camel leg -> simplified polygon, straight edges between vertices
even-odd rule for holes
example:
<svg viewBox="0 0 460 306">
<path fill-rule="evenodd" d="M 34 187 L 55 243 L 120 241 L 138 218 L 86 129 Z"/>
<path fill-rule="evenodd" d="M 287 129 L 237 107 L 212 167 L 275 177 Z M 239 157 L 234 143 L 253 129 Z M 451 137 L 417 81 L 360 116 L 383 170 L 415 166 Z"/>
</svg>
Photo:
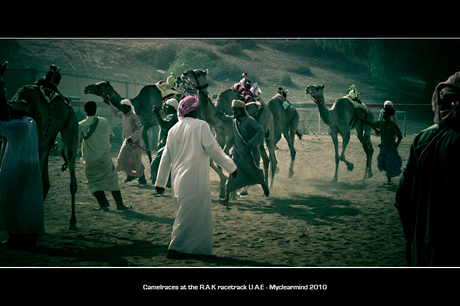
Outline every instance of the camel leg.
<svg viewBox="0 0 460 306">
<path fill-rule="evenodd" d="M 290 151 L 291 159 L 288 178 L 292 178 L 294 174 L 294 169 L 293 171 L 296 153 L 294 146 L 295 129 L 293 130 L 292 131 L 292 126 L 288 131 L 287 127 L 283 129 L 283 134 L 286 140 L 287 140 L 288 146 Z"/>
<path fill-rule="evenodd" d="M 364 136 L 363 133 L 363 127 L 357 127 L 357 134 L 358 138 L 362 145 L 366 155 L 366 166 L 364 175 L 363 180 L 370 178 L 373 176 L 372 169 L 371 171 L 372 158 L 374 150 L 370 139 L 370 132 L 367 128 L 364 132 Z"/>
<path fill-rule="evenodd" d="M 347 161 L 345 157 L 345 151 L 348 145 L 350 138 L 350 133 L 346 133 L 348 134 L 342 135 L 342 152 L 340 156 L 340 160 L 344 162 L 347 166 L 347 170 L 349 171 L 351 171 L 355 168 L 354 167 L 353 163 Z"/>
<path fill-rule="evenodd" d="M 364 137 L 365 143 L 366 141 L 368 151 L 367 154 L 367 178 L 371 178 L 373 176 L 372 169 L 372 158 L 374 150 L 371 140 L 370 135 L 369 135 L 366 133 L 365 133 Z"/>
<path fill-rule="evenodd" d="M 71 217 L 70 221 L 69 230 L 77 230 L 77 221 L 75 211 L 75 195 L 77 191 L 78 187 L 76 176 L 76 156 L 78 148 L 79 142 L 78 127 L 78 123 L 75 116 L 70 116 L 66 123 L 64 127 L 61 129 L 61 133 L 64 146 L 69 169 L 70 175 L 71 210 Z"/>
<path fill-rule="evenodd" d="M 220 181 L 220 191 L 219 198 L 225 198 L 226 196 L 225 186 L 227 179 L 227 178 L 224 174 L 221 167 L 217 165 L 211 160 L 210 163 L 211 168 L 219 175 Z"/>
<path fill-rule="evenodd" d="M 48 167 L 49 150 L 47 151 L 42 153 L 39 158 L 40 160 L 40 165 L 42 176 L 43 194 L 43 198 L 45 201 L 48 192 L 50 188 L 49 176 Z"/>
<path fill-rule="evenodd" d="M 75 208 L 75 198 L 77 182 L 75 171 L 74 171 L 70 173 L 71 179 L 70 187 L 71 197 L 71 218 L 69 224 L 69 230 L 77 230 L 77 225 L 76 227 L 77 222 Z"/>
<path fill-rule="evenodd" d="M 260 146 L 259 144 L 259 151 L 263 161 L 264 171 L 264 176 L 265 182 L 268 182 L 269 170 L 269 166 L 270 160 L 265 150 L 264 146 L 264 142 L 261 142 Z"/>
<path fill-rule="evenodd" d="M 147 155 L 149 160 L 149 164 L 153 163 L 152 162 L 152 157 L 150 148 L 150 144 L 148 134 L 149 129 L 151 128 L 151 124 L 147 121 L 144 126 L 143 132 L 142 133 L 142 137 L 145 147 Z"/>
<path fill-rule="evenodd" d="M 275 146 L 274 139 L 272 135 L 273 134 L 268 134 L 268 135 L 265 139 L 269 153 L 269 161 L 271 169 L 270 189 L 273 188 L 274 178 L 276 172 L 278 171 L 277 166 L 277 162 L 275 152 Z M 264 152 L 265 152 L 265 150 L 262 141 L 261 146 L 262 147 Z M 268 186 L 268 182 L 266 179 L 266 183 Z M 264 163 L 264 168 L 265 166 L 265 161 Z M 266 157 L 266 152 L 265 155 Z"/>
<path fill-rule="evenodd" d="M 336 133 L 331 132 L 331 137 L 334 145 L 335 155 L 335 166 L 336 164 L 335 170 L 335 174 L 333 180 L 330 182 L 337 182 L 338 180 L 338 171 L 340 159 L 338 152 L 338 134 Z"/>
</svg>

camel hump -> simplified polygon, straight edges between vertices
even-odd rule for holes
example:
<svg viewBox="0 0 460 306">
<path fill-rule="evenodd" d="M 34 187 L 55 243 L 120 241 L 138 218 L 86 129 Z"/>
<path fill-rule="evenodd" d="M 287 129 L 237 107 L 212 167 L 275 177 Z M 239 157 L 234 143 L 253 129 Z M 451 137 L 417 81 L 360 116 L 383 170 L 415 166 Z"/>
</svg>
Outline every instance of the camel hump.
<svg viewBox="0 0 460 306">
<path fill-rule="evenodd" d="M 369 110 L 365 104 L 352 99 L 352 98 L 347 95 L 341 98 L 344 99 L 348 101 L 355 109 L 358 108 L 359 108 L 365 111 L 365 113 L 369 113 Z"/>
<path fill-rule="evenodd" d="M 17 100 L 22 99 L 27 101 L 27 99 L 23 97 L 27 97 L 30 95 L 39 94 L 39 90 L 37 86 L 33 85 L 25 85 L 18 89 L 13 98 L 13 100 Z"/>
<path fill-rule="evenodd" d="M 232 89 L 226 89 L 219 94 L 216 101 L 216 107 L 220 110 L 227 114 L 232 114 L 231 107 L 231 105 L 232 101 L 236 99 L 241 100 Z"/>
<path fill-rule="evenodd" d="M 28 96 L 30 100 L 30 95 L 38 95 L 42 97 L 47 103 L 52 103 L 55 99 L 59 99 L 63 101 L 67 106 L 71 107 L 69 100 L 64 96 L 58 92 L 53 92 L 49 93 L 44 90 L 44 89 L 39 87 L 35 85 L 25 85 L 18 89 L 18 90 L 13 98 L 13 100 L 23 99 L 27 101 L 28 100 Z"/>
</svg>

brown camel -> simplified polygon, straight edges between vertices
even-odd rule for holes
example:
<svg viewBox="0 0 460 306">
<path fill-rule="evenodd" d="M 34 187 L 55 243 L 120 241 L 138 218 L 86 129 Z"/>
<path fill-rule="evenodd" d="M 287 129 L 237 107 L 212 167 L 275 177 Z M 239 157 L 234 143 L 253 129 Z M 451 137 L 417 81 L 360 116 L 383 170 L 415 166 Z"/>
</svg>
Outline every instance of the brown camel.
<svg viewBox="0 0 460 306">
<path fill-rule="evenodd" d="M 255 118 L 265 131 L 265 142 L 269 151 L 269 155 L 265 152 L 264 141 L 259 146 L 259 151 L 263 160 L 265 177 L 265 181 L 268 182 L 269 174 L 269 169 L 271 166 L 270 188 L 272 188 L 277 164 L 275 153 L 273 116 L 268 107 L 262 100 L 260 107 L 253 103 L 247 103 L 247 110 L 248 114 Z M 208 85 L 207 79 L 206 79 L 208 71 L 196 69 L 191 71 L 187 71 L 182 74 L 181 79 L 190 84 L 199 91 L 199 95 L 200 101 L 205 101 L 207 102 L 201 110 L 204 119 L 212 126 L 215 122 L 220 120 L 214 116 L 216 106 L 215 106 L 209 98 L 207 89 Z M 225 136 L 222 135 L 222 129 L 216 129 L 216 138 L 222 147 L 225 142 L 225 150 L 229 150 L 233 142 L 230 143 L 229 141 L 223 142 L 226 137 L 233 135 L 233 130 L 229 131 L 225 131 Z M 226 106 L 231 105 L 232 100 L 237 98 L 236 94 L 232 99 L 226 99 Z M 219 105 L 216 107 L 225 112 L 227 108 L 221 107 Z M 222 98 L 219 103 L 224 103 Z"/>
<path fill-rule="evenodd" d="M 272 113 L 274 120 L 274 140 L 275 146 L 281 138 L 281 134 L 283 134 L 287 142 L 290 151 L 291 159 L 289 170 L 288 178 L 292 178 L 294 173 L 294 164 L 295 160 L 296 152 L 294 145 L 295 136 L 296 134 L 300 140 L 302 135 L 297 129 L 299 122 L 299 115 L 297 111 L 294 107 L 288 106 L 285 111 L 283 105 L 285 101 L 284 96 L 277 94 L 269 100 L 267 104 Z"/>
<path fill-rule="evenodd" d="M 75 194 L 77 191 L 77 182 L 75 173 L 77 148 L 79 141 L 79 132 L 78 121 L 73 109 L 60 95 L 49 103 L 47 101 L 38 87 L 34 85 L 26 85 L 19 89 L 13 97 L 13 101 L 20 100 L 24 100 L 28 102 L 29 106 L 29 115 L 36 121 L 38 132 L 38 144 L 40 167 L 42 175 L 43 185 L 43 195 L 45 199 L 50 188 L 48 165 L 48 160 L 51 147 L 54 145 L 57 134 L 61 133 L 64 146 L 63 152 L 63 156 L 66 162 L 62 168 L 62 172 L 68 167 L 70 172 L 71 184 L 70 182 L 71 202 L 71 216 L 69 230 L 77 230 L 75 211 Z M 0 108 L 6 108 L 6 99 L 1 99 L 3 104 Z"/>
<path fill-rule="evenodd" d="M 162 107 L 163 101 L 161 93 L 155 85 L 145 85 L 136 96 L 130 99 L 135 109 L 136 113 L 144 124 L 142 137 L 144 142 L 146 151 L 149 159 L 150 164 L 152 161 L 149 139 L 147 134 L 148 130 L 156 124 L 156 117 L 153 112 L 153 106 L 156 106 L 159 110 Z M 115 91 L 109 81 L 102 81 L 85 87 L 84 94 L 93 94 L 108 100 L 117 108 L 121 110 L 120 102 L 124 99 Z"/>
<path fill-rule="evenodd" d="M 336 101 L 330 110 L 326 106 L 323 91 L 325 85 L 311 85 L 306 88 L 306 93 L 311 95 L 314 102 L 318 105 L 318 109 L 323 122 L 329 126 L 331 136 L 334 144 L 336 168 L 334 177 L 332 181 L 336 182 L 338 178 L 338 169 L 340 161 L 344 161 L 347 166 L 348 171 L 352 171 L 354 167 L 352 163 L 347 161 L 345 157 L 345 153 L 350 137 L 351 129 L 356 129 L 358 138 L 362 145 L 366 155 L 366 165 L 363 179 L 370 178 L 373 176 L 371 169 L 371 162 L 374 149 L 370 139 L 371 127 L 361 122 L 358 118 L 364 119 L 369 121 L 373 121 L 373 116 L 370 111 L 366 112 L 361 109 L 355 109 L 351 103 L 347 98 L 341 98 Z M 342 135 L 342 152 L 340 157 L 338 153 L 338 134 Z"/>
</svg>

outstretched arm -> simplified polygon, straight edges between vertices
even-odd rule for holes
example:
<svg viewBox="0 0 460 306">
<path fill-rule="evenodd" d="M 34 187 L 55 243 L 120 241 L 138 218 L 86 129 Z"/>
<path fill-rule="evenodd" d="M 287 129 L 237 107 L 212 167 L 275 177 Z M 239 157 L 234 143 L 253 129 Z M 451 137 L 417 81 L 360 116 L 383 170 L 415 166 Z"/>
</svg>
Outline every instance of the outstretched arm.
<svg viewBox="0 0 460 306">
<path fill-rule="evenodd" d="M 224 113 L 220 110 L 216 108 L 215 116 L 219 119 L 225 122 L 232 123 L 234 117 L 233 116 L 229 116 Z"/>
<path fill-rule="evenodd" d="M 209 125 L 202 125 L 202 145 L 204 149 L 211 159 L 219 165 L 229 173 L 234 173 L 237 168 L 233 161 L 229 156 L 225 154 L 218 144 L 215 138 L 212 134 Z"/>
</svg>

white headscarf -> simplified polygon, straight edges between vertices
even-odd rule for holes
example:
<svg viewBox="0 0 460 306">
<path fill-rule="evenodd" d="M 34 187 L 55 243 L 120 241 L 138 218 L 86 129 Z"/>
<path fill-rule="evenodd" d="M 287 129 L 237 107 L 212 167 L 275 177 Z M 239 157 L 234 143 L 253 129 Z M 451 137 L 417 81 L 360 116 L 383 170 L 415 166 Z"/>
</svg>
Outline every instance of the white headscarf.
<svg viewBox="0 0 460 306">
<path fill-rule="evenodd" d="M 386 106 L 390 107 L 393 107 L 393 103 L 390 101 L 388 100 L 384 102 L 384 107 L 388 107 Z"/>
<path fill-rule="evenodd" d="M 129 99 L 125 99 L 121 101 L 120 104 L 123 105 L 129 105 L 131 108 L 131 110 L 134 114 L 135 112 L 134 106 L 133 106 L 131 101 Z"/>
<path fill-rule="evenodd" d="M 165 102 L 166 105 L 170 105 L 170 106 L 174 107 L 174 108 L 177 112 L 179 104 L 177 100 L 173 98 L 170 99 Z"/>
</svg>

